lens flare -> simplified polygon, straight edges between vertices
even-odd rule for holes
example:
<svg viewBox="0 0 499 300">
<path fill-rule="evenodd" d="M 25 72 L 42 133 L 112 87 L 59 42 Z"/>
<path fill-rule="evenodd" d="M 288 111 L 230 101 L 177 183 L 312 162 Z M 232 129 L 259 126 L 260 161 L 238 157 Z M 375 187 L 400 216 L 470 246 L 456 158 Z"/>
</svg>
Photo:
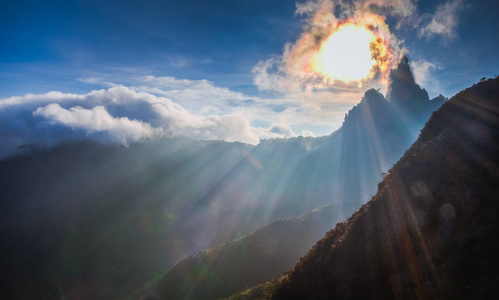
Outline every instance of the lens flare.
<svg viewBox="0 0 499 300">
<path fill-rule="evenodd" d="M 389 49 L 387 43 L 383 37 L 378 33 L 377 28 L 369 24 L 358 24 L 351 21 L 340 24 L 333 30 L 329 37 L 325 39 L 317 53 L 314 54 L 310 65 L 310 69 L 321 77 L 325 83 L 331 83 L 339 80 L 346 83 L 357 82 L 361 85 L 379 74 L 381 81 L 389 67 Z"/>
</svg>

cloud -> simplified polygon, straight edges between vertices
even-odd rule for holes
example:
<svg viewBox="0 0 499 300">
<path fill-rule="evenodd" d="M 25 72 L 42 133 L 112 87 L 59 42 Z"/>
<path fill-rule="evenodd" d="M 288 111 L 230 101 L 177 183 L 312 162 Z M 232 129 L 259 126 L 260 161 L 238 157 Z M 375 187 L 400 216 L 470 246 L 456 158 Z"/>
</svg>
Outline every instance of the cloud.
<svg viewBox="0 0 499 300">
<path fill-rule="evenodd" d="M 184 136 L 196 139 L 216 139 L 257 144 L 260 139 L 289 137 L 295 135 L 290 128 L 282 124 L 265 127 L 255 127 L 250 125 L 250 118 L 244 114 L 233 112 L 221 116 L 213 115 L 205 116 L 191 113 L 182 106 L 168 98 L 134 90 L 128 87 L 117 86 L 112 88 L 93 91 L 87 94 L 72 94 L 53 92 L 38 95 L 30 94 L 0 100 L 0 157 L 15 153 L 19 147 L 27 144 L 52 145 L 65 141 L 84 139 L 95 139 L 100 141 L 126 144 L 146 139 L 164 136 Z M 175 84 L 186 84 L 182 82 L 171 81 Z"/>
<path fill-rule="evenodd" d="M 92 132 L 101 133 L 106 132 L 111 141 L 120 142 L 126 144 L 130 142 L 135 142 L 145 138 L 150 138 L 154 135 L 161 133 L 161 128 L 157 129 L 152 128 L 150 124 L 135 120 L 131 120 L 126 117 L 115 118 L 110 115 L 103 106 L 96 106 L 92 109 L 88 109 L 78 106 L 67 109 L 62 108 L 58 103 L 52 103 L 46 106 L 37 108 L 33 113 L 34 116 L 42 116 L 50 122 L 59 123 L 72 128 L 83 129 L 91 134 Z"/>
<path fill-rule="evenodd" d="M 439 35 L 449 39 L 454 39 L 456 36 L 456 29 L 458 24 L 458 20 L 457 16 L 459 12 L 463 7 L 463 3 L 462 0 L 453 0 L 439 5 L 436 9 L 434 15 L 427 14 L 422 17 L 422 23 L 426 23 L 426 25 L 422 26 L 419 33 L 420 36 L 430 38 Z"/>
<path fill-rule="evenodd" d="M 113 74 L 102 74 L 98 77 L 84 77 L 77 79 L 81 82 L 92 84 L 99 84 L 107 87 L 126 86 L 136 91 L 149 93 L 168 98 L 180 104 L 191 111 L 199 112 L 208 109 L 204 107 L 223 107 L 224 102 L 239 102 L 257 99 L 259 98 L 247 96 L 239 92 L 236 92 L 224 87 L 217 87 L 214 83 L 204 79 L 198 80 L 179 79 L 169 76 L 154 76 L 150 75 L 138 76 L 132 74 L 128 75 L 123 75 L 127 72 L 123 72 L 119 75 Z M 228 111 L 220 111 L 220 113 L 225 113 Z"/>
<path fill-rule="evenodd" d="M 421 85 L 425 85 L 426 83 L 430 81 L 430 75 L 431 71 L 437 69 L 436 65 L 423 59 L 419 59 L 421 60 L 413 60 L 410 64 L 415 77 L 416 82 Z"/>
<path fill-rule="evenodd" d="M 119 87 L 125 85 L 136 91 L 140 91 L 169 99 L 178 104 L 191 113 L 200 116 L 221 116 L 229 114 L 236 114 L 245 116 L 252 123 L 264 125 L 265 129 L 276 123 L 289 125 L 298 132 L 304 129 L 312 129 L 321 135 L 328 134 L 338 128 L 341 124 L 345 113 L 362 98 L 363 90 L 354 85 L 337 85 L 336 90 L 306 91 L 298 91 L 275 95 L 271 98 L 254 97 L 222 87 L 217 86 L 212 82 L 205 80 L 193 80 L 179 79 L 168 76 L 138 76 L 124 72 L 117 74 L 95 74 L 87 79 L 80 77 L 80 81 L 88 81 L 92 84 L 98 84 L 99 80 L 105 86 Z M 262 84 L 266 82 L 270 86 L 285 83 L 280 78 L 273 81 L 269 78 L 262 78 Z M 283 87 L 283 90 L 291 91 L 293 87 Z M 269 74 L 273 77 L 277 74 Z M 114 81 L 111 85 L 109 81 Z"/>
<path fill-rule="evenodd" d="M 404 46 L 403 41 L 394 34 L 385 21 L 389 17 L 395 21 L 397 30 L 404 26 L 405 30 L 396 32 L 405 32 L 409 30 L 417 30 L 420 38 L 438 36 L 453 38 L 458 23 L 457 14 L 462 7 L 462 0 L 455 0 L 439 5 L 433 15 L 427 14 L 422 16 L 418 14 L 417 0 L 361 0 L 357 1 L 343 0 L 312 0 L 297 3 L 296 14 L 303 18 L 303 30 L 300 36 L 295 42 L 286 44 L 281 55 L 258 62 L 253 69 L 254 83 L 260 90 L 271 90 L 286 94 L 291 93 L 311 92 L 319 90 L 326 90 L 340 92 L 345 89 L 352 90 L 363 90 L 373 87 L 384 87 L 387 82 L 389 71 L 403 54 L 410 54 Z M 386 47 L 386 51 L 375 52 L 376 64 L 368 77 L 360 82 L 354 82 L 346 83 L 340 80 L 325 80 L 324 74 L 317 74 L 311 64 L 317 52 L 334 31 L 345 23 L 367 26 L 383 41 L 380 45 L 381 48 Z"/>
<path fill-rule="evenodd" d="M 207 80 L 188 80 L 165 76 L 151 76 L 141 73 L 138 77 L 134 71 L 121 70 L 117 73 L 102 73 L 91 76 L 77 78 L 78 81 L 107 88 L 97 90 L 84 94 L 73 94 L 54 91 L 43 94 L 30 94 L 0 99 L 0 157 L 15 153 L 20 146 L 31 144 L 50 146 L 61 142 L 85 139 L 93 139 L 105 142 L 129 144 L 140 140 L 166 136 L 184 136 L 196 139 L 213 139 L 257 144 L 262 139 L 293 137 L 304 130 L 312 130 L 321 135 L 329 134 L 340 126 L 344 115 L 362 96 L 362 91 L 347 85 L 337 86 L 337 90 L 305 91 L 294 93 L 288 93 L 271 98 L 251 97 L 239 92 L 218 86 Z"/>
<path fill-rule="evenodd" d="M 312 131 L 306 130 L 302 130 L 301 136 L 306 137 L 316 137 L 316 136 Z"/>
<path fill-rule="evenodd" d="M 357 9 L 361 9 L 368 10 L 374 13 L 382 15 L 390 15 L 395 16 L 401 18 L 399 21 L 399 25 L 401 25 L 405 22 L 411 22 L 417 13 L 417 9 L 416 6 L 412 0 L 368 0 L 364 1 L 359 1 L 357 4 Z"/>
<path fill-rule="evenodd" d="M 294 135 L 287 132 L 275 132 L 272 126 L 268 128 L 251 127 L 248 118 L 241 114 L 237 113 L 220 116 L 211 116 L 205 117 L 191 114 L 177 105 L 170 105 L 163 103 L 156 103 L 153 108 L 161 118 L 160 123 L 167 124 L 170 131 L 179 136 L 185 136 L 196 139 L 207 140 L 212 140 L 239 141 L 251 144 L 257 144 L 261 139 L 290 137 Z"/>
<path fill-rule="evenodd" d="M 416 81 L 419 85 L 423 86 L 428 93 L 431 98 L 435 97 L 441 94 L 443 90 L 441 84 L 440 77 L 434 75 L 434 71 L 442 68 L 438 63 L 434 63 L 427 61 L 423 59 L 415 59 L 417 60 L 412 60 L 410 64 Z"/>
<path fill-rule="evenodd" d="M 0 109 L 1 109 L 13 106 L 26 105 L 30 105 L 44 103 L 48 103 L 55 100 L 58 101 L 69 101 L 80 100 L 82 99 L 81 95 L 73 94 L 69 94 L 56 91 L 52 91 L 45 94 L 40 95 L 32 94 L 27 94 L 24 96 L 15 96 L 8 98 L 0 100 Z"/>
<path fill-rule="evenodd" d="M 288 126 L 284 124 L 273 124 L 269 129 L 270 132 L 276 134 L 283 135 L 287 137 L 295 136 L 295 135 L 291 128 Z"/>
</svg>

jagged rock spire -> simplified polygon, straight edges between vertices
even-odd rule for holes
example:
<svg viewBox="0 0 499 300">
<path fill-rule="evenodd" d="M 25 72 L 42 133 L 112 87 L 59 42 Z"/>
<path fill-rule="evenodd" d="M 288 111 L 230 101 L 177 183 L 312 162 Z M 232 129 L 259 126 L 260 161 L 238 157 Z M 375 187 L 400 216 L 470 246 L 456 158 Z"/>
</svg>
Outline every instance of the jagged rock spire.
<svg viewBox="0 0 499 300">
<path fill-rule="evenodd" d="M 399 61 L 396 67 L 390 73 L 387 94 L 387 100 L 395 104 L 400 104 L 405 102 L 414 101 L 430 101 L 427 92 L 423 89 L 416 83 L 409 64 L 409 60 L 407 56 L 403 55 Z"/>
<path fill-rule="evenodd" d="M 421 128 L 424 123 L 428 118 L 432 111 L 436 108 L 430 100 L 427 91 L 423 89 L 416 83 L 409 64 L 409 58 L 404 54 L 395 68 L 390 73 L 390 74 L 386 98 L 394 108 L 409 126 L 414 126 L 414 128 Z"/>
<path fill-rule="evenodd" d="M 412 74 L 411 69 L 409 65 L 409 58 L 404 54 L 399 61 L 397 67 L 391 71 L 390 76 L 390 80 L 391 82 L 396 81 L 401 81 L 405 82 L 409 84 L 415 84 L 415 80 Z"/>
</svg>

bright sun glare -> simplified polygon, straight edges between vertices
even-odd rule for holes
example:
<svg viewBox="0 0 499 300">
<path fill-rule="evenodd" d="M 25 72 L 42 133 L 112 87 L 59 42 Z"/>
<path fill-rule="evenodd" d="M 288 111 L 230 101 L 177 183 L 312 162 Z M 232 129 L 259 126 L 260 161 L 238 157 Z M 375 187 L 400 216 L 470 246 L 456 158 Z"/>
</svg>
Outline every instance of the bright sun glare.
<svg viewBox="0 0 499 300">
<path fill-rule="evenodd" d="M 377 38 L 375 34 L 363 26 L 351 24 L 345 24 L 332 34 L 322 45 L 319 51 L 315 56 L 312 62 L 312 66 L 313 70 L 323 76 L 325 80 L 340 80 L 345 82 L 360 81 L 366 78 L 370 75 L 372 68 L 377 64 L 371 53 L 371 43 L 375 42 Z"/>
</svg>

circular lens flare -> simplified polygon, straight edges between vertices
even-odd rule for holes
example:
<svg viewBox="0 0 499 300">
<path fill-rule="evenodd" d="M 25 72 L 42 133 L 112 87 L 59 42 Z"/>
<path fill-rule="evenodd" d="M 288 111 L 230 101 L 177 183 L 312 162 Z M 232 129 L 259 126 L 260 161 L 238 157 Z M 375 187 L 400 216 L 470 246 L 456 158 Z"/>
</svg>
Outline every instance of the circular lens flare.
<svg viewBox="0 0 499 300">
<path fill-rule="evenodd" d="M 362 81 L 371 77 L 378 64 L 374 51 L 379 49 L 378 44 L 382 43 L 379 37 L 365 26 L 347 23 L 339 26 L 323 43 L 318 51 L 313 58 L 311 66 L 314 71 L 323 77 L 324 82 L 340 80 L 344 82 Z"/>
</svg>

